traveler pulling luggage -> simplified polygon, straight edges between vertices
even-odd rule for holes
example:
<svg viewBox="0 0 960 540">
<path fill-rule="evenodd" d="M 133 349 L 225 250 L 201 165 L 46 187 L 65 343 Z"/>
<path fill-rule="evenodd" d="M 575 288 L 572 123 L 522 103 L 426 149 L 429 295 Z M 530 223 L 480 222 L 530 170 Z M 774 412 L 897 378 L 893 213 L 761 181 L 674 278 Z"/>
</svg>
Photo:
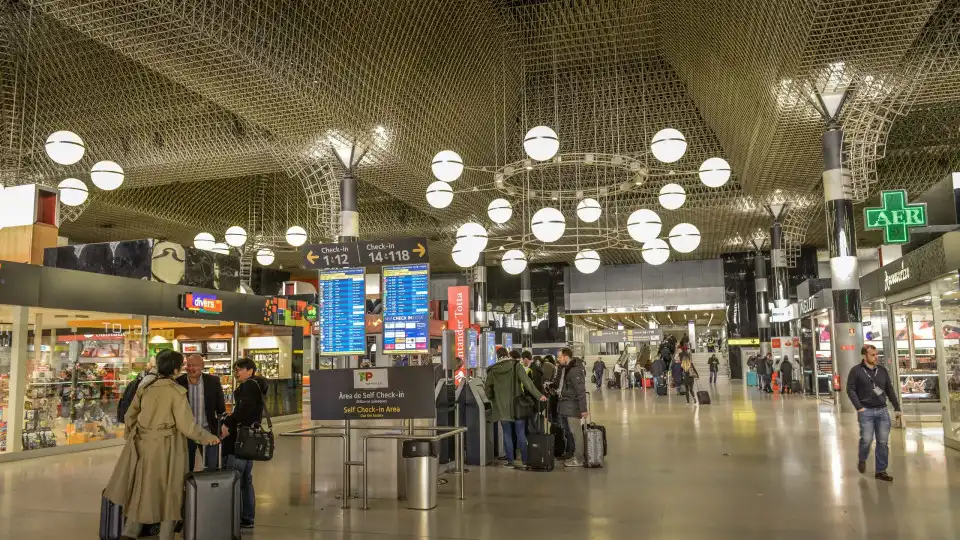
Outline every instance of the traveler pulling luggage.
<svg viewBox="0 0 960 540">
<path fill-rule="evenodd" d="M 222 448 L 218 448 L 218 469 L 213 471 L 191 472 L 187 474 L 185 481 L 183 531 L 183 540 L 239 540 L 241 536 L 240 517 L 241 513 L 240 482 L 239 472 L 232 468 L 224 470 L 222 466 Z"/>
<path fill-rule="evenodd" d="M 584 442 L 584 466 L 588 468 L 599 468 L 603 467 L 604 457 L 606 454 L 606 433 L 604 427 L 590 422 L 589 407 L 589 394 L 588 399 L 587 423 L 583 426 Z"/>
<path fill-rule="evenodd" d="M 555 462 L 555 435 L 548 432 L 548 426 L 545 411 L 541 411 L 538 415 L 540 422 L 533 422 L 533 431 L 527 436 L 528 446 L 528 465 L 530 470 L 548 472 L 554 470 Z"/>
</svg>

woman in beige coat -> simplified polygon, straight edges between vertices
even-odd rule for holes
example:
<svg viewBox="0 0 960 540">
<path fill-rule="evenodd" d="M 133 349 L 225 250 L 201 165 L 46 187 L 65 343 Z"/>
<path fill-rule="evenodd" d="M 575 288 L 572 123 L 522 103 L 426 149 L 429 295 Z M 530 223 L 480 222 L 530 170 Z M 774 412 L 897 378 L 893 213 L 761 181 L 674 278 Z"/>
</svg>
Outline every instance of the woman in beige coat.
<svg viewBox="0 0 960 540">
<path fill-rule="evenodd" d="M 187 391 L 174 380 L 183 364 L 183 356 L 178 352 L 167 350 L 156 355 L 158 379 L 139 388 L 125 416 L 126 432 L 126 444 L 105 491 L 105 496 L 114 503 L 123 506 L 123 513 L 127 519 L 123 537 L 136 538 L 143 524 L 161 523 L 160 540 L 173 540 L 175 523 L 181 518 L 185 475 L 187 471 L 186 438 L 208 445 L 219 444 L 219 439 L 197 425 L 186 396 Z"/>
</svg>

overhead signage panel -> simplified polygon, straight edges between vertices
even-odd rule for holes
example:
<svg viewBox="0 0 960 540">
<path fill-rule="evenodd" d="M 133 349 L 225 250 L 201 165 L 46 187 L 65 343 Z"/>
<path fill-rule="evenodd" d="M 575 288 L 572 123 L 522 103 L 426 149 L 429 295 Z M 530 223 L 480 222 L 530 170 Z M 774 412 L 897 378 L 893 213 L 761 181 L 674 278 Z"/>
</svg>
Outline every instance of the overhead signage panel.
<svg viewBox="0 0 960 540">
<path fill-rule="evenodd" d="M 365 297 L 365 274 L 363 268 L 350 268 L 339 270 L 325 270 L 320 272 L 318 297 L 319 303 L 320 356 L 355 355 L 365 354 L 365 316 L 366 312 Z"/>
<path fill-rule="evenodd" d="M 394 354 L 427 353 L 429 349 L 429 264 L 401 266 L 384 266 L 382 270 L 383 312 L 383 353 Z"/>
<path fill-rule="evenodd" d="M 425 237 L 402 238 L 325 244 L 306 244 L 301 249 L 304 268 L 314 269 L 339 268 L 401 264 L 425 263 L 429 261 L 428 243 Z"/>
<path fill-rule="evenodd" d="M 590 332 L 589 337 L 589 342 L 593 344 L 621 342 L 656 341 L 662 340 L 662 330 L 658 329 L 652 329 L 634 328 L 636 329 L 614 330 L 599 330 Z"/>
</svg>

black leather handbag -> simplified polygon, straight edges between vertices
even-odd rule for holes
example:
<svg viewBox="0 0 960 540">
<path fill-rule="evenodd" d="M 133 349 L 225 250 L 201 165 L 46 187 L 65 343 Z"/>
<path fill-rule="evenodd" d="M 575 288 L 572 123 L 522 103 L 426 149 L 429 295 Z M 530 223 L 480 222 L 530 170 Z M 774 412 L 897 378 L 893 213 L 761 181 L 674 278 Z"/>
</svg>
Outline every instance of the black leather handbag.
<svg viewBox="0 0 960 540">
<path fill-rule="evenodd" d="M 251 426 L 238 426 L 234 452 L 235 456 L 240 459 L 255 461 L 269 461 L 273 458 L 275 444 L 271 418 L 264 405 L 262 414 L 266 417 L 267 429 L 263 429 L 262 424 L 258 423 Z"/>
</svg>

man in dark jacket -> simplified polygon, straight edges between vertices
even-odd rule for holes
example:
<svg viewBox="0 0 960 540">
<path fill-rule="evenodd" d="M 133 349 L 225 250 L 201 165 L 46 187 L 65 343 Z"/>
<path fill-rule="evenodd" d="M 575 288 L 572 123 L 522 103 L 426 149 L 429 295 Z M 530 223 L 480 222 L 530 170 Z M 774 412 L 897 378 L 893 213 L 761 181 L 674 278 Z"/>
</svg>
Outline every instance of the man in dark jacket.
<svg viewBox="0 0 960 540">
<path fill-rule="evenodd" d="M 651 369 L 652 374 L 654 378 L 654 385 L 666 385 L 665 373 L 667 369 L 667 365 L 662 357 L 658 357 L 653 363 Z"/>
<path fill-rule="evenodd" d="M 878 364 L 877 348 L 872 345 L 864 345 L 861 350 L 862 363 L 852 368 L 847 377 L 846 392 L 856 410 L 860 429 L 860 436 L 858 458 L 858 471 L 864 473 L 872 441 L 876 438 L 875 478 L 884 481 L 894 480 L 887 472 L 889 453 L 889 436 L 891 428 L 891 422 L 886 403 L 887 397 L 892 402 L 898 422 L 903 416 L 890 375 L 884 367 Z"/>
<path fill-rule="evenodd" d="M 238 384 L 234 392 L 234 407 L 232 413 L 224 419 L 221 432 L 223 453 L 226 458 L 226 466 L 235 468 L 240 473 L 241 505 L 241 528 L 253 528 L 255 516 L 255 494 L 252 473 L 253 461 L 237 458 L 234 453 L 238 428 L 252 426 L 261 422 L 265 403 L 264 396 L 267 390 L 266 380 L 256 375 L 257 366 L 250 358 L 240 358 L 234 365 L 234 373 Z"/>
<path fill-rule="evenodd" d="M 491 421 L 500 423 L 503 436 L 503 444 L 506 457 L 505 466 L 525 469 L 528 458 L 525 429 L 528 418 L 519 416 L 516 407 L 516 398 L 525 391 L 541 401 L 546 401 L 546 397 L 537 389 L 520 360 L 504 356 L 488 369 L 484 385 L 486 393 L 491 402 Z M 516 449 L 520 449 L 522 462 L 515 465 Z"/>
<path fill-rule="evenodd" d="M 716 355 L 717 354 L 712 354 L 708 360 L 709 374 L 709 384 L 716 384 L 717 380 L 718 372 L 720 363 Z"/>
<path fill-rule="evenodd" d="M 559 353 L 558 357 L 559 365 L 556 384 L 558 395 L 558 413 L 561 425 L 565 434 L 567 445 L 567 453 L 572 455 L 564 464 L 569 467 L 583 466 L 584 440 L 581 420 L 588 417 L 586 383 L 586 370 L 582 360 L 573 357 L 573 351 L 568 348 L 563 348 Z"/>
<path fill-rule="evenodd" d="M 595 380 L 596 390 L 601 390 L 604 379 L 604 375 L 606 368 L 605 364 L 602 360 L 598 358 L 593 365 L 593 376 Z"/>
<path fill-rule="evenodd" d="M 187 395 L 196 423 L 204 429 L 212 433 L 217 433 L 218 419 L 226 412 L 224 395 L 220 379 L 213 375 L 203 373 L 203 358 L 197 354 L 192 354 L 186 357 L 186 373 L 179 376 L 175 381 L 188 390 Z M 203 450 L 203 457 L 204 469 L 210 470 L 218 468 L 218 446 L 205 446 Z M 196 453 L 199 445 L 188 438 L 188 467 L 190 471 L 194 471 Z"/>
<path fill-rule="evenodd" d="M 792 383 L 793 366 L 788 356 L 784 356 L 778 368 L 780 374 L 779 378 L 780 394 L 790 393 L 790 387 Z"/>
</svg>

